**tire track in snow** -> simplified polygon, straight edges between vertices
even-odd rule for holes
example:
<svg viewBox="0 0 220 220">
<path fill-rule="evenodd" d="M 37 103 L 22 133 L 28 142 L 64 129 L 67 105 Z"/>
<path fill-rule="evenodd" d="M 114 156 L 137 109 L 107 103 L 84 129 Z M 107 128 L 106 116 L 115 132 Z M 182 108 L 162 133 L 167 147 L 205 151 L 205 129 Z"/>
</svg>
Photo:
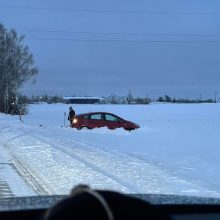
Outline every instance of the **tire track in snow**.
<svg viewBox="0 0 220 220">
<path fill-rule="evenodd" d="M 5 141 L 7 142 L 7 143 L 12 141 L 16 139 L 18 139 L 31 133 L 31 131 L 27 132 L 26 132 L 22 134 L 15 136 Z"/>
<path fill-rule="evenodd" d="M 19 139 L 29 135 L 33 132 L 31 131 L 23 128 L 21 129 L 20 127 L 19 132 L 21 134 L 8 138 L 8 136 L 6 135 L 0 135 L 3 137 L 2 144 L 7 155 L 6 155 L 9 159 L 11 162 L 14 169 L 19 175 L 35 192 L 40 195 L 48 195 L 49 193 L 42 185 L 40 180 L 33 175 L 32 171 L 28 169 L 28 167 L 22 159 L 17 155 L 16 156 L 16 151 L 13 150 L 14 146 L 12 142 L 17 139 Z M 13 128 L 12 130 L 12 128 L 8 126 L 9 127 L 5 127 L 2 129 L 10 129 L 8 133 L 4 132 L 7 134 L 12 133 L 12 134 L 17 133 L 17 129 Z"/>
<path fill-rule="evenodd" d="M 137 188 L 133 185 L 116 176 L 112 173 L 106 171 L 93 163 L 90 162 L 84 158 L 73 152 L 64 147 L 59 144 L 52 142 L 49 140 L 45 138 L 40 137 L 34 134 L 31 135 L 34 136 L 34 137 L 48 144 L 52 147 L 57 149 L 62 152 L 70 156 L 81 163 L 82 163 L 93 170 L 97 173 L 100 173 L 101 175 L 106 177 L 117 183 L 119 185 L 123 186 L 123 188 L 127 188 L 130 193 L 134 193 L 138 191 L 138 188 Z M 78 146 L 78 143 L 74 143 L 75 145 L 77 144 Z M 73 143 L 70 144 L 73 145 Z M 75 149 L 70 149 L 73 150 Z"/>
<path fill-rule="evenodd" d="M 53 147 L 71 156 L 79 161 L 83 163 L 87 166 L 107 177 L 124 186 L 129 189 L 129 192 L 132 193 L 144 192 L 150 188 L 154 189 L 159 187 L 146 186 L 145 183 L 143 185 L 143 178 L 146 179 L 146 172 L 140 177 L 138 173 L 144 167 L 140 167 L 139 163 L 133 160 L 130 164 L 133 163 L 136 165 L 138 164 L 138 167 L 131 167 L 134 169 L 127 169 L 127 164 L 130 161 L 125 160 L 121 161 L 121 155 L 117 153 L 112 153 L 90 147 L 87 144 L 72 140 L 68 142 L 59 141 L 63 139 L 56 140 L 56 143 L 52 143 L 50 139 L 45 137 L 43 139 L 41 132 L 37 134 L 39 135 L 33 134 L 32 135 L 45 142 L 45 141 Z M 154 180 L 148 178 L 148 184 L 155 185 Z M 103 161 L 101 163 L 97 163 L 101 161 L 99 160 Z M 141 163 L 141 166 L 143 166 L 143 163 Z M 93 151 L 90 150 L 93 149 Z"/>
<path fill-rule="evenodd" d="M 73 140 L 69 141 L 59 141 L 63 139 L 56 140 L 56 144 L 52 143 L 51 142 L 50 138 L 43 138 L 43 140 L 47 139 L 47 143 L 65 153 L 79 160 L 88 166 L 110 178 L 129 188 L 129 192 L 134 193 L 141 193 L 145 192 L 152 193 L 161 193 L 161 181 L 165 185 L 162 189 L 166 189 L 166 193 L 172 193 L 173 188 L 172 187 L 177 185 L 177 183 L 172 183 L 173 179 L 166 173 L 148 163 L 132 158 L 127 155 L 123 155 L 123 160 L 121 154 L 117 152 L 107 152 L 87 145 L 78 141 Z M 181 186 L 186 185 L 182 182 Z M 181 181 L 179 181 L 178 184 L 179 185 Z"/>
<path fill-rule="evenodd" d="M 1 132 L 0 133 L 3 138 L 5 137 L 5 140 L 6 144 L 7 143 L 14 140 L 22 137 L 27 135 L 33 131 L 28 130 L 27 132 L 27 129 L 23 129 L 19 128 L 19 132 L 20 134 L 13 136 L 12 134 L 12 137 L 8 138 L 6 137 L 5 136 L 3 133 L 8 134 L 10 133 L 11 134 L 18 133 L 18 130 L 17 129 L 13 129 L 9 126 L 8 126 L 1 128 Z M 5 131 L 4 131 L 5 129 L 10 129 Z M 2 131 L 3 129 L 3 132 Z"/>
<path fill-rule="evenodd" d="M 113 178 L 118 180 L 122 178 L 122 173 L 124 177 L 123 182 L 124 184 L 131 187 L 135 192 L 140 193 L 146 192 L 149 193 L 173 193 L 173 188 L 178 189 L 178 192 L 183 195 L 195 193 L 196 196 L 199 193 L 205 196 L 210 195 L 219 196 L 218 192 L 210 190 L 186 180 L 172 175 L 149 163 L 145 160 L 129 154 L 113 151 L 115 152 L 110 151 L 106 149 L 101 149 L 98 147 L 91 147 L 92 143 L 86 143 L 83 138 L 83 143 L 78 140 L 74 140 L 68 139 L 70 140 L 62 144 L 69 146 L 79 146 L 77 147 L 66 147 L 65 150 L 70 154 L 72 149 L 74 150 L 74 154 L 78 156 L 91 166 L 95 166 L 95 169 L 108 170 L 108 173 L 113 176 Z M 104 161 L 103 158 L 112 159 L 112 164 L 116 163 L 118 167 L 116 165 L 115 169 L 109 166 L 108 162 Z M 98 158 L 102 158 L 102 163 L 94 165 L 94 161 Z M 125 169 L 126 169 L 127 167 L 127 173 Z M 119 170 L 116 168 L 120 168 Z M 160 184 L 163 183 L 163 185 Z"/>
<path fill-rule="evenodd" d="M 16 156 L 14 155 L 12 155 L 13 161 L 14 162 L 13 164 L 15 168 L 23 179 L 25 180 L 25 182 L 32 186 L 32 187 L 37 194 L 42 195 L 48 195 L 49 193 L 41 183 L 42 182 L 38 180 L 40 179 L 37 179 L 23 162 L 23 161 Z"/>
<path fill-rule="evenodd" d="M 11 148 L 10 143 L 3 143 L 4 149 L 7 153 L 7 155 L 10 159 L 12 165 L 14 169 L 19 175 L 27 184 L 31 186 L 36 193 L 39 194 L 47 195 L 48 193 L 44 188 L 40 182 L 41 181 L 37 180 L 28 168 L 23 162 L 17 155 L 15 155 L 14 151 L 11 151 L 10 148 Z M 19 137 L 22 137 L 26 135 L 24 135 L 19 135 Z M 12 139 L 15 140 L 16 138 Z"/>
<path fill-rule="evenodd" d="M 4 126 L 6 127 L 2 127 L 0 128 L 1 130 L 1 134 L 2 132 L 3 131 L 6 129 L 9 129 L 11 127 L 8 126 Z"/>
<path fill-rule="evenodd" d="M 199 187 L 188 182 L 184 180 L 176 178 L 171 176 L 167 173 L 157 167 L 135 157 L 135 156 L 122 153 L 108 150 L 104 149 L 100 149 L 100 146 L 96 142 L 95 146 L 87 141 L 83 139 L 82 143 L 80 139 L 76 140 L 69 138 L 64 139 L 63 135 L 61 138 L 51 136 L 45 137 L 45 133 L 41 130 L 36 131 L 36 129 L 34 133 L 29 131 L 25 135 L 25 130 L 23 130 L 23 135 L 19 135 L 21 139 L 21 137 L 28 135 L 34 139 L 34 138 L 42 141 L 42 145 L 44 143 L 52 148 L 56 149 L 71 157 L 97 173 L 108 178 L 122 186 L 127 188 L 129 192 L 162 193 L 173 193 L 173 189 L 185 195 L 188 194 L 192 195 L 194 192 L 197 196 L 198 192 L 203 195 L 204 188 Z M 207 196 L 207 188 L 206 191 Z"/>
<path fill-rule="evenodd" d="M 57 144 L 55 147 L 54 141 L 49 140 L 45 140 L 44 134 L 39 136 L 32 134 L 32 132 L 34 132 L 29 130 L 27 133 L 26 129 L 22 129 L 21 132 L 24 132 L 23 133 L 14 137 L 10 138 L 6 138 L 4 139 L 8 142 L 4 144 L 7 149 L 7 150 L 10 155 L 11 160 L 12 158 L 13 163 L 20 174 L 24 179 L 24 180 L 32 186 L 38 194 L 51 194 L 50 189 L 49 192 L 47 191 L 47 185 L 45 188 L 45 183 L 46 181 L 39 176 L 37 176 L 35 172 L 33 173 L 34 170 L 26 163 L 22 157 L 22 153 L 21 149 L 25 146 L 20 146 L 17 148 L 13 149 L 13 146 L 16 146 L 16 142 L 12 142 L 17 139 L 18 146 L 22 140 L 22 138 L 33 140 L 36 139 L 41 141 L 41 145 L 50 145 L 50 147 L 54 148 L 73 158 L 75 160 L 92 170 L 96 173 L 104 177 L 100 178 L 103 179 L 108 179 L 107 182 L 109 183 L 113 182 L 112 183 L 123 190 L 123 191 L 128 192 L 135 192 L 135 190 L 130 187 L 129 189 L 128 184 L 123 183 L 122 179 L 117 179 L 112 175 L 110 173 L 106 172 L 99 168 L 94 166 L 94 164 L 90 163 L 87 162 L 80 157 L 75 155 L 72 153 L 65 151 L 65 149 Z M 20 155 L 17 155 L 18 152 L 15 151 L 18 149 Z M 76 166 L 78 166 L 77 163 Z M 43 182 L 44 184 L 41 183 Z M 49 185 L 48 186 L 50 188 Z"/>
</svg>

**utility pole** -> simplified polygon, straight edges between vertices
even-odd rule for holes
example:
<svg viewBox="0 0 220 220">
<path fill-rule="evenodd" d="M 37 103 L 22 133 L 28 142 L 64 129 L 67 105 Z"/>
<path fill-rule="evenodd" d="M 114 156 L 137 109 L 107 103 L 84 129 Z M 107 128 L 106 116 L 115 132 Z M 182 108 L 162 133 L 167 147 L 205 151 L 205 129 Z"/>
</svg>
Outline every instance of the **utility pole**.
<svg viewBox="0 0 220 220">
<path fill-rule="evenodd" d="M 131 104 L 132 102 L 132 97 L 131 90 L 129 88 L 129 93 L 127 98 L 128 104 Z"/>
<path fill-rule="evenodd" d="M 199 98 L 199 102 L 203 101 L 202 100 L 202 95 L 200 93 Z"/>
<path fill-rule="evenodd" d="M 7 115 L 9 112 L 9 96 L 8 91 L 8 87 L 7 85 L 5 92 L 5 109 Z"/>
<path fill-rule="evenodd" d="M 4 97 L 5 107 L 5 113 L 8 114 L 9 112 L 9 87 L 8 83 L 9 85 L 8 80 L 8 74 L 6 68 L 5 69 L 5 75 L 6 73 L 5 78 L 6 82 L 5 80 L 6 85 Z"/>
<path fill-rule="evenodd" d="M 217 103 L 217 93 L 215 91 L 215 95 L 214 102 Z"/>
</svg>

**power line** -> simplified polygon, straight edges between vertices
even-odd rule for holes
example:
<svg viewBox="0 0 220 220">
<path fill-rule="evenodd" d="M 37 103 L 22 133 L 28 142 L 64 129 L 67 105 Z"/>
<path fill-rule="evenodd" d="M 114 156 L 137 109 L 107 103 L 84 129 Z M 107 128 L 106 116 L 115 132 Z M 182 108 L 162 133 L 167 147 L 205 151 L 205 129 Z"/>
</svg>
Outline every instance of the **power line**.
<svg viewBox="0 0 220 220">
<path fill-rule="evenodd" d="M 80 39 L 62 38 L 25 38 L 29 40 L 46 41 L 65 41 L 82 42 L 130 42 L 148 43 L 220 43 L 220 40 L 132 40 L 118 39 L 114 40 L 110 39 Z"/>
<path fill-rule="evenodd" d="M 4 5 L 0 5 L 0 8 L 11 9 L 18 9 L 33 10 L 37 10 L 56 11 L 64 12 L 79 13 L 93 13 L 106 14 L 104 13 L 113 14 L 135 14 L 139 15 L 144 14 L 155 14 L 174 15 L 220 15 L 220 12 L 193 12 L 175 11 L 142 11 L 124 10 L 110 10 L 92 9 L 76 9 L 58 8 L 41 7 L 23 6 L 16 6 Z"/>
<path fill-rule="evenodd" d="M 143 33 L 125 32 L 104 32 L 82 31 L 78 31 L 60 30 L 49 30 L 31 29 L 18 29 L 19 31 L 28 32 L 34 32 L 51 33 L 56 33 L 73 34 L 89 34 L 106 35 L 125 35 L 142 36 L 167 36 L 184 37 L 191 37 L 195 36 L 202 37 L 219 37 L 220 35 L 220 34 L 178 34 L 172 33 L 168 34 L 164 33 L 149 33 L 151 34 Z"/>
</svg>

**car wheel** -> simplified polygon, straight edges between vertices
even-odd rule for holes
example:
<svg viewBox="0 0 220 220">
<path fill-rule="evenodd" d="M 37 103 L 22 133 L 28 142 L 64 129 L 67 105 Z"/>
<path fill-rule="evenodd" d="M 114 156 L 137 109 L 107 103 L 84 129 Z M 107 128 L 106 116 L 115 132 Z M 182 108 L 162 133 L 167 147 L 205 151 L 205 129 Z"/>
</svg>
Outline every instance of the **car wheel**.
<svg viewBox="0 0 220 220">
<path fill-rule="evenodd" d="M 77 130 L 85 130 L 92 129 L 86 126 L 82 126 Z"/>
<path fill-rule="evenodd" d="M 115 130 L 115 128 L 109 127 L 108 128 L 108 129 L 113 130 Z"/>
<path fill-rule="evenodd" d="M 131 128 L 125 128 L 125 130 L 130 132 L 131 131 L 135 129 Z"/>
</svg>

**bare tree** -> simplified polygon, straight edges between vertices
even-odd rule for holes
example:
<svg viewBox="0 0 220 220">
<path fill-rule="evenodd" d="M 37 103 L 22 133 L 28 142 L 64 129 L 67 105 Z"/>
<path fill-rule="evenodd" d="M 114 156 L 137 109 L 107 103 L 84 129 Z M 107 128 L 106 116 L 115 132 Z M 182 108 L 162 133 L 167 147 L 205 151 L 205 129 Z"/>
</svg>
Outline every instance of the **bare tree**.
<svg viewBox="0 0 220 220">
<path fill-rule="evenodd" d="M 24 37 L 22 34 L 20 37 L 14 29 L 8 30 L 0 23 L 0 112 L 9 113 L 11 107 L 15 102 L 18 94 L 23 84 L 35 76 L 38 72 L 37 68 L 34 66 L 33 55 L 29 50 L 28 46 L 24 45 Z"/>
</svg>

